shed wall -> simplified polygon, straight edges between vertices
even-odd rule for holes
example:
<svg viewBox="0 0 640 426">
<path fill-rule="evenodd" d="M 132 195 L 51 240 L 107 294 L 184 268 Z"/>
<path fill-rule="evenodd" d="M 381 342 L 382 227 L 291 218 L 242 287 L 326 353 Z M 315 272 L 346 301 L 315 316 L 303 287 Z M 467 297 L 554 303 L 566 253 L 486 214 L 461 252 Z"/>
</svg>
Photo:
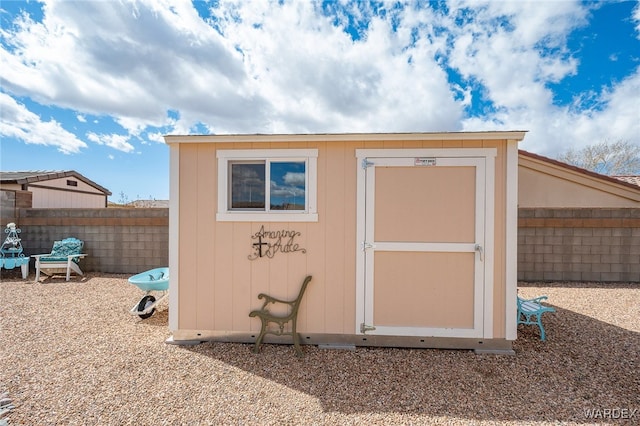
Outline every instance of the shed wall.
<svg viewBox="0 0 640 426">
<path fill-rule="evenodd" d="M 106 207 L 106 196 L 103 192 L 79 179 L 72 176 L 54 179 L 28 184 L 28 190 L 33 193 L 33 208 L 102 208 Z M 68 185 L 68 181 L 74 182 L 75 186 Z"/>
<path fill-rule="evenodd" d="M 178 330 L 209 330 L 243 332 L 259 330 L 259 321 L 249 318 L 248 313 L 260 305 L 257 295 L 262 292 L 281 298 L 295 298 L 305 274 L 313 275 L 299 313 L 298 329 L 310 333 L 355 334 L 355 305 L 356 255 L 358 248 L 356 237 L 356 166 L 355 150 L 361 148 L 450 148 L 454 147 L 497 148 L 495 183 L 495 235 L 493 299 L 494 303 L 494 338 L 505 337 L 505 214 L 506 141 L 407 141 L 252 143 L 179 143 L 179 169 L 171 172 L 179 174 L 179 261 Z M 249 222 L 217 222 L 215 217 L 217 210 L 217 149 L 290 149 L 294 148 L 318 149 L 318 222 L 275 223 Z M 263 225 L 270 230 L 293 230 L 301 233 L 295 240 L 307 253 L 280 253 L 271 259 L 261 258 L 251 261 L 247 258 L 252 252 L 252 237 Z"/>
<path fill-rule="evenodd" d="M 86 192 L 95 194 L 104 195 L 104 193 L 95 187 L 73 176 L 68 176 L 66 177 L 45 180 L 28 184 L 29 188 L 43 187 L 61 189 L 76 192 Z M 74 182 L 76 185 L 69 185 L 69 182 Z"/>
<path fill-rule="evenodd" d="M 638 191 L 592 178 L 586 175 L 568 171 L 531 161 L 525 157 L 520 157 L 519 173 L 518 207 L 523 208 L 625 208 L 640 207 L 640 198 Z"/>
<path fill-rule="evenodd" d="M 93 194 L 77 192 L 65 189 L 36 187 L 30 186 L 29 189 L 33 194 L 33 208 L 105 208 L 107 195 L 101 193 L 97 193 Z"/>
</svg>

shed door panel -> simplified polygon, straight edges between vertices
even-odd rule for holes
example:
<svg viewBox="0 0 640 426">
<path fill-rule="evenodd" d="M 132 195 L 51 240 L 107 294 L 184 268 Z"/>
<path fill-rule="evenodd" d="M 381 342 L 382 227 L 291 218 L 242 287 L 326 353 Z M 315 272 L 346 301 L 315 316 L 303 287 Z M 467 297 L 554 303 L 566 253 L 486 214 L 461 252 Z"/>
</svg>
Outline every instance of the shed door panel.
<svg viewBox="0 0 640 426">
<path fill-rule="evenodd" d="M 482 337 L 484 272 L 480 250 L 484 245 L 485 165 L 482 158 L 438 158 L 435 165 L 422 166 L 413 158 L 375 158 L 367 169 L 366 186 L 365 325 L 373 328 L 369 334 L 457 337 Z"/>
<path fill-rule="evenodd" d="M 375 167 L 375 241 L 396 241 L 466 242 L 470 243 L 475 241 L 475 217 L 473 213 L 475 209 L 475 167 Z"/>
<path fill-rule="evenodd" d="M 375 289 L 373 313 L 373 324 L 397 327 L 446 328 L 460 328 L 469 329 L 473 328 L 474 296 L 473 290 L 474 274 L 474 253 L 395 252 L 387 252 L 381 251 L 375 253 Z"/>
</svg>

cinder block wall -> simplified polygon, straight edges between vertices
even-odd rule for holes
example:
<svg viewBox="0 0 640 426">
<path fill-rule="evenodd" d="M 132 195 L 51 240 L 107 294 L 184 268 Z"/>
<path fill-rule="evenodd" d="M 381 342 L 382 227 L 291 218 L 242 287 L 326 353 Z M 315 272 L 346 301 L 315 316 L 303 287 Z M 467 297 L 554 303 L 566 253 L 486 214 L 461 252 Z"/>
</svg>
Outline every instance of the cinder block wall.
<svg viewBox="0 0 640 426">
<path fill-rule="evenodd" d="M 104 209 L 20 209 L 16 224 L 22 230 L 21 237 L 25 255 L 37 254 L 50 252 L 54 241 L 69 237 L 75 237 L 84 241 L 84 252 L 89 255 L 79 263 L 84 271 L 96 271 L 110 273 L 122 273 L 133 274 L 157 267 L 168 266 L 168 209 L 156 208 L 128 209 L 106 208 Z M 32 259 L 31 266 L 33 271 L 34 264 Z"/>
<path fill-rule="evenodd" d="M 640 282 L 640 209 L 521 209 L 519 210 L 518 251 L 518 279 L 524 281 L 591 281 L 614 282 Z"/>
<path fill-rule="evenodd" d="M 4 227 L 7 223 L 16 222 L 18 215 L 18 210 L 22 208 L 28 208 L 32 207 L 32 194 L 30 191 L 10 190 L 2 189 L 0 192 L 0 222 Z"/>
<path fill-rule="evenodd" d="M 640 209 L 519 209 L 518 252 L 518 279 L 522 281 L 575 281 L 640 282 Z M 74 236 L 85 241 L 85 252 L 90 255 L 80 263 L 85 271 L 132 274 L 156 267 L 168 266 L 168 209 L 108 209 L 20 209 L 16 223 L 22 230 L 21 238 L 26 255 L 49 252 L 54 240 Z"/>
</svg>

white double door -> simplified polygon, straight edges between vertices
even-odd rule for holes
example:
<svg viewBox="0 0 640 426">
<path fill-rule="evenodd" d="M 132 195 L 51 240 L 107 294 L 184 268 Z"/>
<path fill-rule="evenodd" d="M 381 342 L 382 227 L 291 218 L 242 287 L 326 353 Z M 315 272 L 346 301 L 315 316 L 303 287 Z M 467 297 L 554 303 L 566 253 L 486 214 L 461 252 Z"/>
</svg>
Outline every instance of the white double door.
<svg viewBox="0 0 640 426">
<path fill-rule="evenodd" d="M 378 335 L 456 337 L 491 337 L 492 279 L 493 234 L 493 201 L 494 169 L 493 150 L 442 149 L 438 150 L 421 149 L 411 151 L 357 150 L 360 163 L 359 192 L 358 233 L 361 241 L 357 303 L 357 332 Z"/>
</svg>

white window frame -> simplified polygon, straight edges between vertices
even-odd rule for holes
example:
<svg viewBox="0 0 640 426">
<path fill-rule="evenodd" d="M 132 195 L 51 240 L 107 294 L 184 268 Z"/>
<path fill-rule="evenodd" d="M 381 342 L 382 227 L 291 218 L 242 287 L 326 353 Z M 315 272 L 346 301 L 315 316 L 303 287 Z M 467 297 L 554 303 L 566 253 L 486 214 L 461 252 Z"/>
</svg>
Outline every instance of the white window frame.
<svg viewBox="0 0 640 426">
<path fill-rule="evenodd" d="M 255 222 L 318 222 L 317 205 L 317 165 L 318 149 L 269 149 L 267 150 L 217 150 L 218 168 L 218 211 L 216 215 L 216 221 Z M 298 162 L 305 162 L 305 210 L 271 210 L 267 211 L 245 210 L 233 210 L 229 204 L 229 164 L 235 161 Z M 266 170 L 265 180 L 269 181 L 269 174 Z"/>
</svg>

